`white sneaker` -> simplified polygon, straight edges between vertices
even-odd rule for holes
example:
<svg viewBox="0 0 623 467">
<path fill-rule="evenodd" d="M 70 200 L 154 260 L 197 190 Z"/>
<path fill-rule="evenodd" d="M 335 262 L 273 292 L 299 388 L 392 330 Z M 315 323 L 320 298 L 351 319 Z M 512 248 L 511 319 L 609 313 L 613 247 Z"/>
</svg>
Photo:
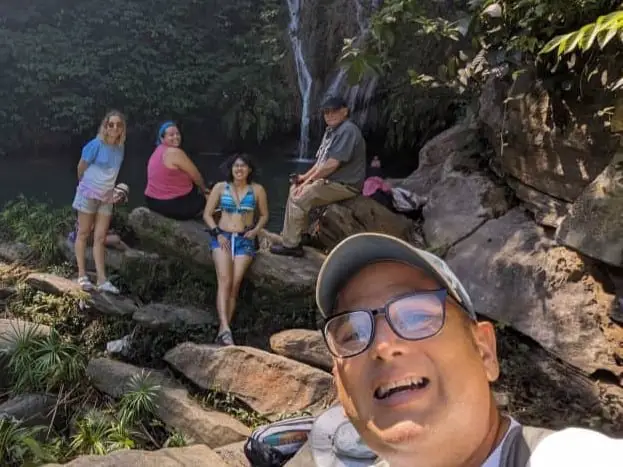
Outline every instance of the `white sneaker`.
<svg viewBox="0 0 623 467">
<path fill-rule="evenodd" d="M 77 282 L 83 291 L 93 291 L 95 288 L 94 284 L 91 282 L 88 276 L 83 276 L 78 278 Z"/>
<path fill-rule="evenodd" d="M 105 292 L 117 295 L 121 293 L 120 292 L 118 288 L 114 286 L 111 282 L 107 280 L 107 281 L 98 286 L 97 289 L 100 292 Z"/>
</svg>

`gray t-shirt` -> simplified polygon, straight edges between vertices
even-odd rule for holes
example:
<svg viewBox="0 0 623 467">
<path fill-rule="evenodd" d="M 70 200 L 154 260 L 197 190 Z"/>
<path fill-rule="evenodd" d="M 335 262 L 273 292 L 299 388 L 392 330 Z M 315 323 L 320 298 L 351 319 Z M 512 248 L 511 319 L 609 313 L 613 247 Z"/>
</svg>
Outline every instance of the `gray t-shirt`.
<svg viewBox="0 0 623 467">
<path fill-rule="evenodd" d="M 366 143 L 359 128 L 351 120 L 347 120 L 335 128 L 328 127 L 325 131 L 321 144 L 316 155 L 318 163 L 322 164 L 329 158 L 337 159 L 340 163 L 339 168 L 333 173 L 327 177 L 328 180 L 351 185 L 360 190 L 362 189 L 366 171 Z"/>
</svg>

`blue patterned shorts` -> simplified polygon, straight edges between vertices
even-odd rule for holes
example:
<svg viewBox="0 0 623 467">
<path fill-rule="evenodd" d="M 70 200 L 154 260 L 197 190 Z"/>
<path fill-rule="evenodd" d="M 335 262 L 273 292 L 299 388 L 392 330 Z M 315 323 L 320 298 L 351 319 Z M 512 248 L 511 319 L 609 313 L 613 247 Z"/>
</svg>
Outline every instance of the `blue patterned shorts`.
<svg viewBox="0 0 623 467">
<path fill-rule="evenodd" d="M 221 234 L 225 236 L 232 246 L 232 257 L 239 256 L 246 256 L 255 257 L 256 254 L 255 239 L 249 239 L 244 237 L 244 233 L 234 233 L 221 231 Z M 220 247 L 217 238 L 212 237 L 210 244 L 210 247 L 212 251 Z"/>
</svg>

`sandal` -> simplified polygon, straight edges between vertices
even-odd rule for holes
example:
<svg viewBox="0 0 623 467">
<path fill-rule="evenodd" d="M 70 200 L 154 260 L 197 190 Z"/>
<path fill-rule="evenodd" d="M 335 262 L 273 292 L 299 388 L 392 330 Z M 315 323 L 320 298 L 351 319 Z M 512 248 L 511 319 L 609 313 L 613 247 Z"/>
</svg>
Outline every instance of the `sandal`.
<svg viewBox="0 0 623 467">
<path fill-rule="evenodd" d="M 233 336 L 230 330 L 226 330 L 218 334 L 215 340 L 215 344 L 226 346 L 230 346 L 235 345 L 233 338 Z"/>
<path fill-rule="evenodd" d="M 78 278 L 77 282 L 83 291 L 93 291 L 95 288 L 94 284 L 91 282 L 88 276 L 83 276 Z"/>
<path fill-rule="evenodd" d="M 96 287 L 99 292 L 106 292 L 117 295 L 121 293 L 120 292 L 118 288 L 114 286 L 111 282 L 108 280 Z"/>
</svg>

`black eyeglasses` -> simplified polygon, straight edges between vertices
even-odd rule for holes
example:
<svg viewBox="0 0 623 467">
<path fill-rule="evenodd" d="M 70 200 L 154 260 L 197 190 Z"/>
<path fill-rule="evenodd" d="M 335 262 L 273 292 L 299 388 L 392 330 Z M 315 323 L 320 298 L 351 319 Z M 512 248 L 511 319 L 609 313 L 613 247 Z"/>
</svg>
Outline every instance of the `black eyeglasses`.
<svg viewBox="0 0 623 467">
<path fill-rule="evenodd" d="M 383 314 L 393 332 L 401 338 L 406 340 L 415 341 L 431 337 L 439 333 L 445 323 L 447 290 L 443 289 L 429 291 L 421 291 L 394 298 L 381 308 L 369 310 L 358 310 L 341 312 L 326 319 L 323 329 L 323 335 L 330 352 L 338 358 L 346 358 L 353 357 L 362 353 L 368 349 L 374 340 L 376 324 L 376 316 Z"/>
<path fill-rule="evenodd" d="M 107 124 L 108 128 L 112 128 L 111 129 L 116 127 L 119 128 L 123 128 L 123 122 L 118 121 L 116 122 L 109 121 Z"/>
</svg>

